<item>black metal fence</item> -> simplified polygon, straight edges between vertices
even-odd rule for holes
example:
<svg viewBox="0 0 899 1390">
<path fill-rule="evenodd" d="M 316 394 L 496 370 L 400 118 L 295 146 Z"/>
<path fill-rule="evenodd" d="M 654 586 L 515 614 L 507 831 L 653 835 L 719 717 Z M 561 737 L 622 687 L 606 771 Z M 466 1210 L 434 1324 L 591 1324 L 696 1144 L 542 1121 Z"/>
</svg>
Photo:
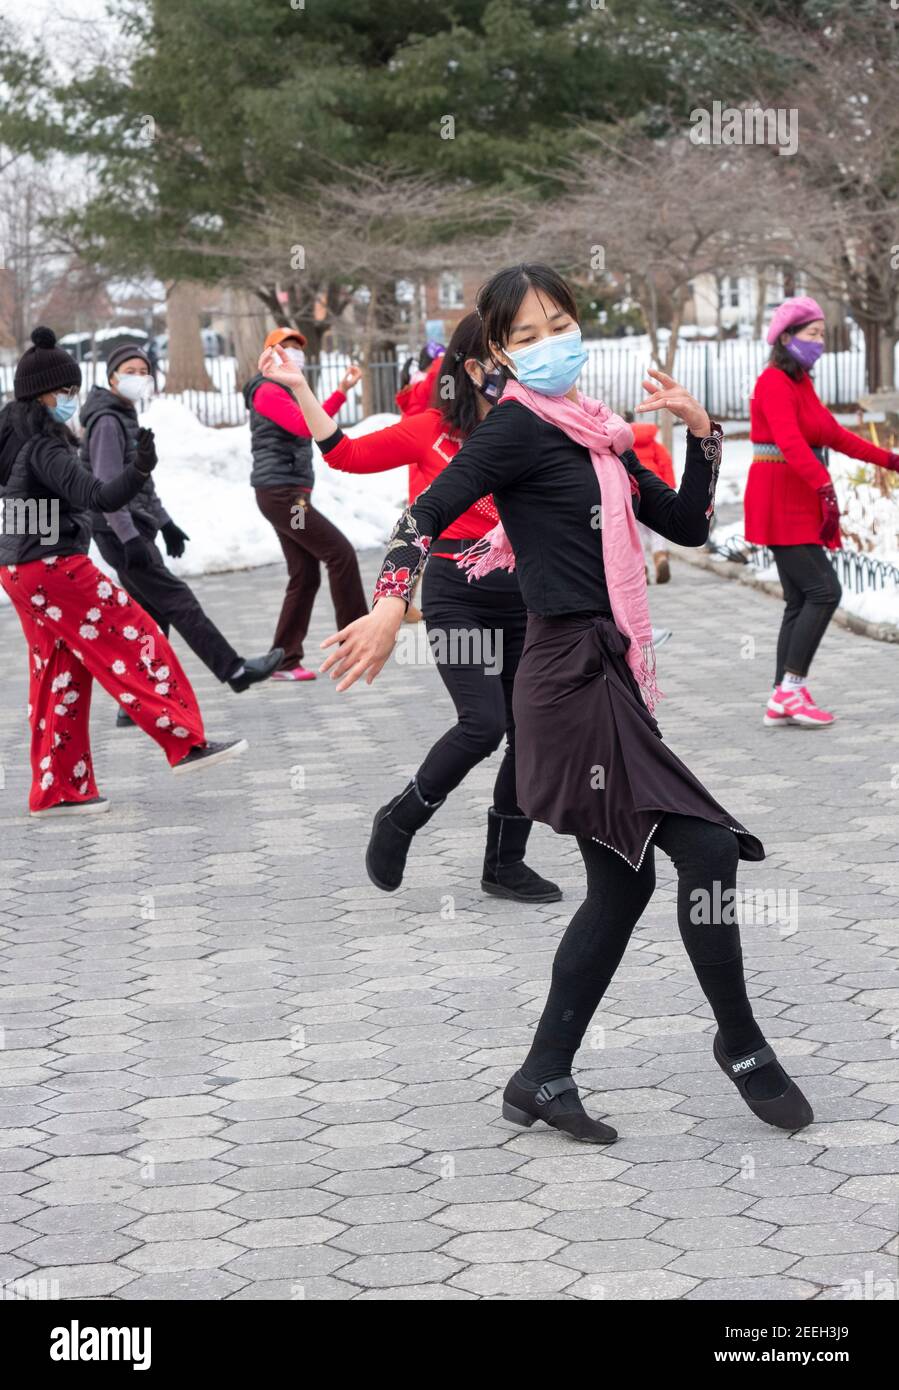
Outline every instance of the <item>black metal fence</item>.
<svg viewBox="0 0 899 1390">
<path fill-rule="evenodd" d="M 843 587 L 858 593 L 899 587 L 899 567 L 869 554 L 852 549 L 824 551 Z M 761 571 L 774 565 L 774 555 L 768 547 L 751 543 L 739 535 L 734 535 L 719 544 L 711 538 L 708 548 L 725 559 L 746 564 Z"/>
</svg>

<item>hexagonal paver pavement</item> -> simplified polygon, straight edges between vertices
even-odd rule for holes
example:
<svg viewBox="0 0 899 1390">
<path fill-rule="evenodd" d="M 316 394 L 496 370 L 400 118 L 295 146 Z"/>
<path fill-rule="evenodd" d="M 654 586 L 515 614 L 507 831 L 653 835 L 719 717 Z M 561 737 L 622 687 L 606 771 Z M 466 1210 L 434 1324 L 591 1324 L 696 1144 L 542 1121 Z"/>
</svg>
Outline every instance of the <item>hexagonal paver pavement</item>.
<svg viewBox="0 0 899 1390">
<path fill-rule="evenodd" d="M 769 1037 L 815 1103 L 817 1124 L 792 1138 L 758 1124 L 711 1060 L 711 1021 L 678 939 L 671 865 L 658 855 L 659 887 L 587 1039 L 577 1073 L 592 1106 L 620 1130 L 618 1145 L 592 1151 L 542 1127 L 519 1131 L 499 1118 L 498 1093 L 525 1050 L 545 991 L 555 943 L 582 894 L 582 868 L 574 843 L 536 827 L 528 858 L 564 887 L 563 903 L 528 909 L 481 895 L 480 863 L 496 758 L 477 769 L 416 840 L 402 891 L 383 896 L 367 882 L 362 859 L 373 809 L 395 791 L 450 720 L 451 704 L 429 665 L 391 665 L 375 685 L 338 697 L 329 682 L 262 688 L 237 698 L 186 655 L 211 732 L 248 736 L 250 754 L 173 793 L 162 757 L 137 731 L 115 731 L 113 705 L 98 693 L 93 710 L 96 762 L 113 811 L 97 821 L 29 823 L 26 802 L 25 651 L 11 609 L 0 607 L 3 890 L 0 928 L 0 1278 L 7 1293 L 41 1279 L 62 1297 L 113 1299 L 832 1299 L 896 1275 L 899 1108 L 899 808 L 894 649 L 831 629 L 815 666 L 816 687 L 842 718 L 822 736 L 761 727 L 780 610 L 768 597 L 676 562 L 672 584 L 650 593 L 655 620 L 675 630 L 660 659 L 665 736 L 721 799 L 766 841 L 767 861 L 744 869 L 744 952 L 753 996 Z M 264 647 L 280 603 L 282 574 L 276 568 L 198 579 L 197 591 L 241 648 Z M 312 641 L 332 627 L 322 598 Z M 369 582 L 377 556 L 362 557 Z"/>
</svg>

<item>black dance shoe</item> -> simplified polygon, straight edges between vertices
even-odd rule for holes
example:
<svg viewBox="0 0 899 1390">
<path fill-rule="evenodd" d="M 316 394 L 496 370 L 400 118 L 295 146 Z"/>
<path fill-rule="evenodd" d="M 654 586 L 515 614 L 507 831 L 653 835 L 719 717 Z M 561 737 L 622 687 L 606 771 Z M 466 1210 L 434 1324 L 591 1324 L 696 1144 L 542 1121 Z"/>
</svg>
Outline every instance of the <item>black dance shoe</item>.
<svg viewBox="0 0 899 1390">
<path fill-rule="evenodd" d="M 580 1141 L 597 1144 L 612 1144 L 618 1137 L 617 1130 L 591 1118 L 581 1104 L 576 1084 L 570 1076 L 555 1079 L 542 1084 L 531 1083 L 518 1071 L 508 1083 L 503 1094 L 502 1115 L 508 1121 L 529 1128 L 538 1119 Z"/>
<path fill-rule="evenodd" d="M 798 1086 L 783 1071 L 772 1048 L 766 1043 L 755 1051 L 737 1059 L 727 1055 L 720 1041 L 720 1035 L 716 1033 L 713 1045 L 713 1054 L 719 1065 L 735 1084 L 749 1109 L 765 1123 L 789 1131 L 798 1131 L 812 1123 L 814 1118 L 812 1107 Z M 785 1089 L 772 1097 L 754 1097 L 748 1090 L 747 1079 L 761 1068 L 773 1064 L 777 1067 L 785 1081 Z"/>
</svg>

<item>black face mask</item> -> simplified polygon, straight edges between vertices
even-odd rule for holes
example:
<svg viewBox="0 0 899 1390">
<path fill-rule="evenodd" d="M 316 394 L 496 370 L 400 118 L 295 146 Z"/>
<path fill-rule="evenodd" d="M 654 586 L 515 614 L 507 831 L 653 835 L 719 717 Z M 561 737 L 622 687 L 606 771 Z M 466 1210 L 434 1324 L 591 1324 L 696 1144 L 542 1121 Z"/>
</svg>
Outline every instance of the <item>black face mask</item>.
<svg viewBox="0 0 899 1390">
<path fill-rule="evenodd" d="M 491 404 L 495 404 L 500 397 L 504 388 L 506 380 L 506 375 L 502 368 L 496 368 L 489 370 L 480 363 L 484 372 L 484 381 L 476 386 L 477 391 Z"/>
</svg>

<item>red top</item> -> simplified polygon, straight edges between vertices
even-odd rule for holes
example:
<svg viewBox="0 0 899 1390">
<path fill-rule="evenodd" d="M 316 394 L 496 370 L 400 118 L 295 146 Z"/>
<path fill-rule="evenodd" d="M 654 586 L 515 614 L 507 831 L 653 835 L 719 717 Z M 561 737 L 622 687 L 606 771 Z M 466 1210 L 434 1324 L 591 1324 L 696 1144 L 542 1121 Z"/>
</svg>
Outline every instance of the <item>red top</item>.
<svg viewBox="0 0 899 1390">
<path fill-rule="evenodd" d="M 311 437 L 311 432 L 304 416 L 294 398 L 274 381 L 267 381 L 260 384 L 253 397 L 253 409 L 286 430 L 298 436 Z M 337 414 L 346 400 L 345 394 L 338 389 L 323 404 L 324 411 L 332 417 Z"/>
<path fill-rule="evenodd" d="M 435 379 L 443 363 L 443 353 L 433 360 L 425 374 L 420 378 L 400 390 L 395 397 L 397 408 L 405 417 L 421 413 L 429 408 Z"/>
<path fill-rule="evenodd" d="M 768 545 L 820 544 L 820 532 L 823 518 L 818 489 L 831 484 L 831 474 L 812 452 L 812 447 L 829 447 L 855 459 L 882 466 L 894 466 L 890 452 L 840 426 L 830 411 L 822 404 L 807 372 L 796 382 L 780 369 L 770 365 L 759 375 L 750 404 L 752 442 L 775 444 L 787 461 L 757 460 L 751 464 L 744 497 L 745 535 L 752 543 Z M 841 548 L 839 539 L 828 548 Z"/>
<path fill-rule="evenodd" d="M 358 474 L 382 472 L 405 465 L 409 466 L 409 492 L 410 504 L 439 475 L 459 450 L 463 441 L 452 433 L 441 412 L 434 407 L 420 413 L 405 417 L 398 423 L 357 438 L 343 435 L 333 447 L 323 454 L 329 466 L 338 470 Z M 500 520 L 491 496 L 480 499 L 447 527 L 441 534 L 445 539 L 480 539 Z"/>
<path fill-rule="evenodd" d="M 665 447 L 657 440 L 658 426 L 651 423 L 634 423 L 632 427 L 635 439 L 634 450 L 641 464 L 661 478 L 670 487 L 676 490 L 676 483 L 671 455 Z"/>
</svg>

